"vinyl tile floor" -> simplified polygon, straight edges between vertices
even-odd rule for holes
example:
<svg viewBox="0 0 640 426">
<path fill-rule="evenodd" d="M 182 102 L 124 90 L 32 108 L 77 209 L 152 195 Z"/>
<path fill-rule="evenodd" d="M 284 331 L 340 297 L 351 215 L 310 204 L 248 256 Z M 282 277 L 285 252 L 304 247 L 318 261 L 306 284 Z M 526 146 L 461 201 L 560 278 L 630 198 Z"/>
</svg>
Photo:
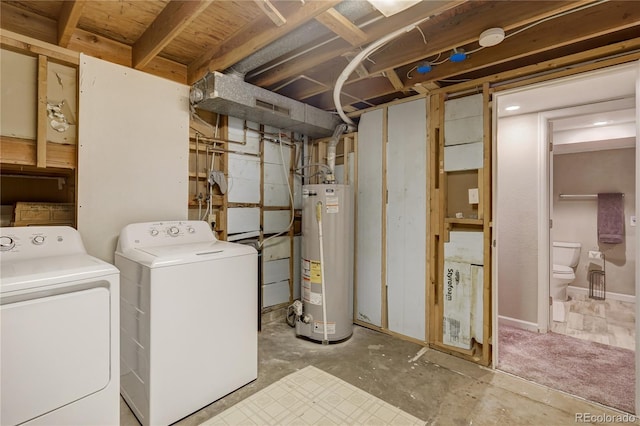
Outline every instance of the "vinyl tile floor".
<svg viewBox="0 0 640 426">
<path fill-rule="evenodd" d="M 578 295 L 565 302 L 565 322 L 553 321 L 552 331 L 561 334 L 627 349 L 635 350 L 635 304 L 616 300 L 598 300 L 590 299 L 585 295 Z"/>
</svg>

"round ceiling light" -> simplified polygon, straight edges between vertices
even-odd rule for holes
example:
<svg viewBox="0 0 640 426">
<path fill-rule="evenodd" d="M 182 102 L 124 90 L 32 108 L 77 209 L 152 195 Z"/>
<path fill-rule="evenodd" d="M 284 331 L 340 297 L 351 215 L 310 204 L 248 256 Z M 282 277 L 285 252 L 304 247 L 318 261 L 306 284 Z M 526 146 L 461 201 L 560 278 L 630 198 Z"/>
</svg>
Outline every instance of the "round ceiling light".
<svg viewBox="0 0 640 426">
<path fill-rule="evenodd" d="M 480 34 L 479 41 L 480 46 L 487 47 L 493 46 L 498 44 L 503 41 L 505 37 L 505 31 L 501 28 L 491 28 L 484 31 Z"/>
</svg>

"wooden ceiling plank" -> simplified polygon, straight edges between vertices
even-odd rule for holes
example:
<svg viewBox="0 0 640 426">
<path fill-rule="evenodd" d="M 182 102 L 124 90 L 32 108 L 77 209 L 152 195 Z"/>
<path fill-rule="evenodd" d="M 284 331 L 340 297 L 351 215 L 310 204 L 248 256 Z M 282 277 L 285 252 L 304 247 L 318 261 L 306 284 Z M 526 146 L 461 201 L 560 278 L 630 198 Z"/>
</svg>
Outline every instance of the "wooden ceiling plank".
<svg viewBox="0 0 640 426">
<path fill-rule="evenodd" d="M 56 45 L 58 40 L 57 35 L 57 22 L 51 19 L 36 14 L 36 13 L 24 10 L 4 1 L 0 1 L 0 19 L 2 31 L 6 30 L 49 43 Z"/>
<path fill-rule="evenodd" d="M 340 2 L 340 0 L 328 0 L 307 2 L 296 6 L 293 12 L 287 16 L 287 23 L 280 27 L 273 27 L 270 22 L 251 23 L 224 42 L 223 46 L 216 46 L 202 55 L 188 66 L 189 84 L 192 84 L 203 77 L 210 71 L 224 70 L 258 50 L 264 47 L 327 10 Z"/>
<path fill-rule="evenodd" d="M 336 34 L 348 42 L 353 46 L 359 46 L 366 42 L 367 38 L 367 34 L 354 24 L 350 20 L 333 8 L 331 8 L 316 17 L 315 19 Z"/>
<path fill-rule="evenodd" d="M 134 68 L 139 69 L 143 69 L 156 56 L 177 36 L 213 2 L 212 0 L 182 1 L 172 0 L 167 5 L 135 43 L 132 49 L 132 63 Z"/>
<path fill-rule="evenodd" d="M 280 12 L 271 2 L 270 0 L 253 0 L 260 8 L 267 17 L 278 27 L 282 26 L 287 23 L 286 19 Z"/>
<path fill-rule="evenodd" d="M 300 74 L 304 74 L 305 70 L 314 68 L 323 64 L 333 58 L 353 50 L 353 46 L 341 38 L 324 44 L 319 48 L 315 49 L 309 54 L 287 61 L 258 74 L 256 73 L 248 80 L 254 84 L 264 87 L 272 86 L 278 82 Z M 385 19 L 381 20 L 379 24 L 373 24 L 366 30 L 367 38 L 366 43 L 372 42 L 412 22 L 433 16 L 466 2 L 459 0 L 450 1 L 434 1 L 422 2 L 411 8 Z"/>
<path fill-rule="evenodd" d="M 64 1 L 62 7 L 58 21 L 58 46 L 67 47 L 73 33 L 82 14 L 82 12 L 86 3 L 86 0 L 76 0 L 72 1 Z"/>
</svg>

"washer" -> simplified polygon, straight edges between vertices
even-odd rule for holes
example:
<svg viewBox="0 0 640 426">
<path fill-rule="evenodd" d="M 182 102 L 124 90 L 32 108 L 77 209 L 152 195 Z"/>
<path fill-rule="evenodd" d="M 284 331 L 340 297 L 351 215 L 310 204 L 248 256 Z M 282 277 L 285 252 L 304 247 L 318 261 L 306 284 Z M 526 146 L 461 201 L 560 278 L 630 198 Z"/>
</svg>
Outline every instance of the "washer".
<svg viewBox="0 0 640 426">
<path fill-rule="evenodd" d="M 171 424 L 211 403 L 257 378 L 257 251 L 249 246 L 217 240 L 205 221 L 175 221 L 171 222 L 141 223 L 128 225 L 121 231 L 114 262 L 121 272 L 121 394 L 143 426 Z"/>
<path fill-rule="evenodd" d="M 1 338 L 1 407 L 2 425 L 119 425 L 120 402 L 119 397 L 119 272 L 116 267 L 87 254 L 79 234 L 74 228 L 64 226 L 0 227 L 1 299 L 0 304 Z"/>
</svg>

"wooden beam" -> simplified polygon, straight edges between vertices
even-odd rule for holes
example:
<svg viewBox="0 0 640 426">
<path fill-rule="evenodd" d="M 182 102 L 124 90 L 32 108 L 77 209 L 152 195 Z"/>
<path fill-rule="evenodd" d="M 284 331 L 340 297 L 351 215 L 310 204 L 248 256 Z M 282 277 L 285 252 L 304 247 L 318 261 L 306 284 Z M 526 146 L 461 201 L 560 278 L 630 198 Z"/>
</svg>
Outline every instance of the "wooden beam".
<svg viewBox="0 0 640 426">
<path fill-rule="evenodd" d="M 47 82 L 48 62 L 47 57 L 43 55 L 38 55 L 38 62 L 37 85 L 37 97 L 38 101 L 37 106 L 37 111 L 36 156 L 36 166 L 42 168 L 47 166 L 47 132 L 49 120 L 47 114 Z"/>
<path fill-rule="evenodd" d="M 210 71 L 223 70 L 227 68 L 276 40 L 340 2 L 339 0 L 305 2 L 304 4 L 292 3 L 288 6 L 294 10 L 287 17 L 287 23 L 279 27 L 274 27 L 268 18 L 248 25 L 225 41 L 224 45 L 219 45 L 205 52 L 188 66 L 188 84 L 192 84 L 200 79 Z"/>
<path fill-rule="evenodd" d="M 366 42 L 368 35 L 343 15 L 333 8 L 331 8 L 314 18 L 319 22 L 336 34 L 348 42 L 353 46 L 359 46 Z"/>
<path fill-rule="evenodd" d="M 398 91 L 402 91 L 406 90 L 404 83 L 402 81 L 398 75 L 395 71 L 396 70 L 389 70 L 384 73 L 387 78 L 391 83 L 394 89 Z"/>
<path fill-rule="evenodd" d="M 278 27 L 282 26 L 287 23 L 286 19 L 280 12 L 271 2 L 270 0 L 254 0 L 254 1 L 271 21 Z"/>
<path fill-rule="evenodd" d="M 143 69 L 157 55 L 196 18 L 205 10 L 209 7 L 213 0 L 200 0 L 184 1 L 172 0 L 167 5 L 135 43 L 132 50 L 132 63 L 134 68 L 139 69 Z"/>
<path fill-rule="evenodd" d="M 69 0 L 63 2 L 62 8 L 58 20 L 58 46 L 67 47 L 72 35 L 75 30 L 87 0 Z"/>
<path fill-rule="evenodd" d="M 67 49 L 7 30 L 3 29 L 0 33 L 0 43 L 3 48 L 16 51 L 27 52 L 37 55 L 43 55 L 64 63 L 77 66 L 79 63 L 79 53 L 71 50 Z"/>
</svg>

